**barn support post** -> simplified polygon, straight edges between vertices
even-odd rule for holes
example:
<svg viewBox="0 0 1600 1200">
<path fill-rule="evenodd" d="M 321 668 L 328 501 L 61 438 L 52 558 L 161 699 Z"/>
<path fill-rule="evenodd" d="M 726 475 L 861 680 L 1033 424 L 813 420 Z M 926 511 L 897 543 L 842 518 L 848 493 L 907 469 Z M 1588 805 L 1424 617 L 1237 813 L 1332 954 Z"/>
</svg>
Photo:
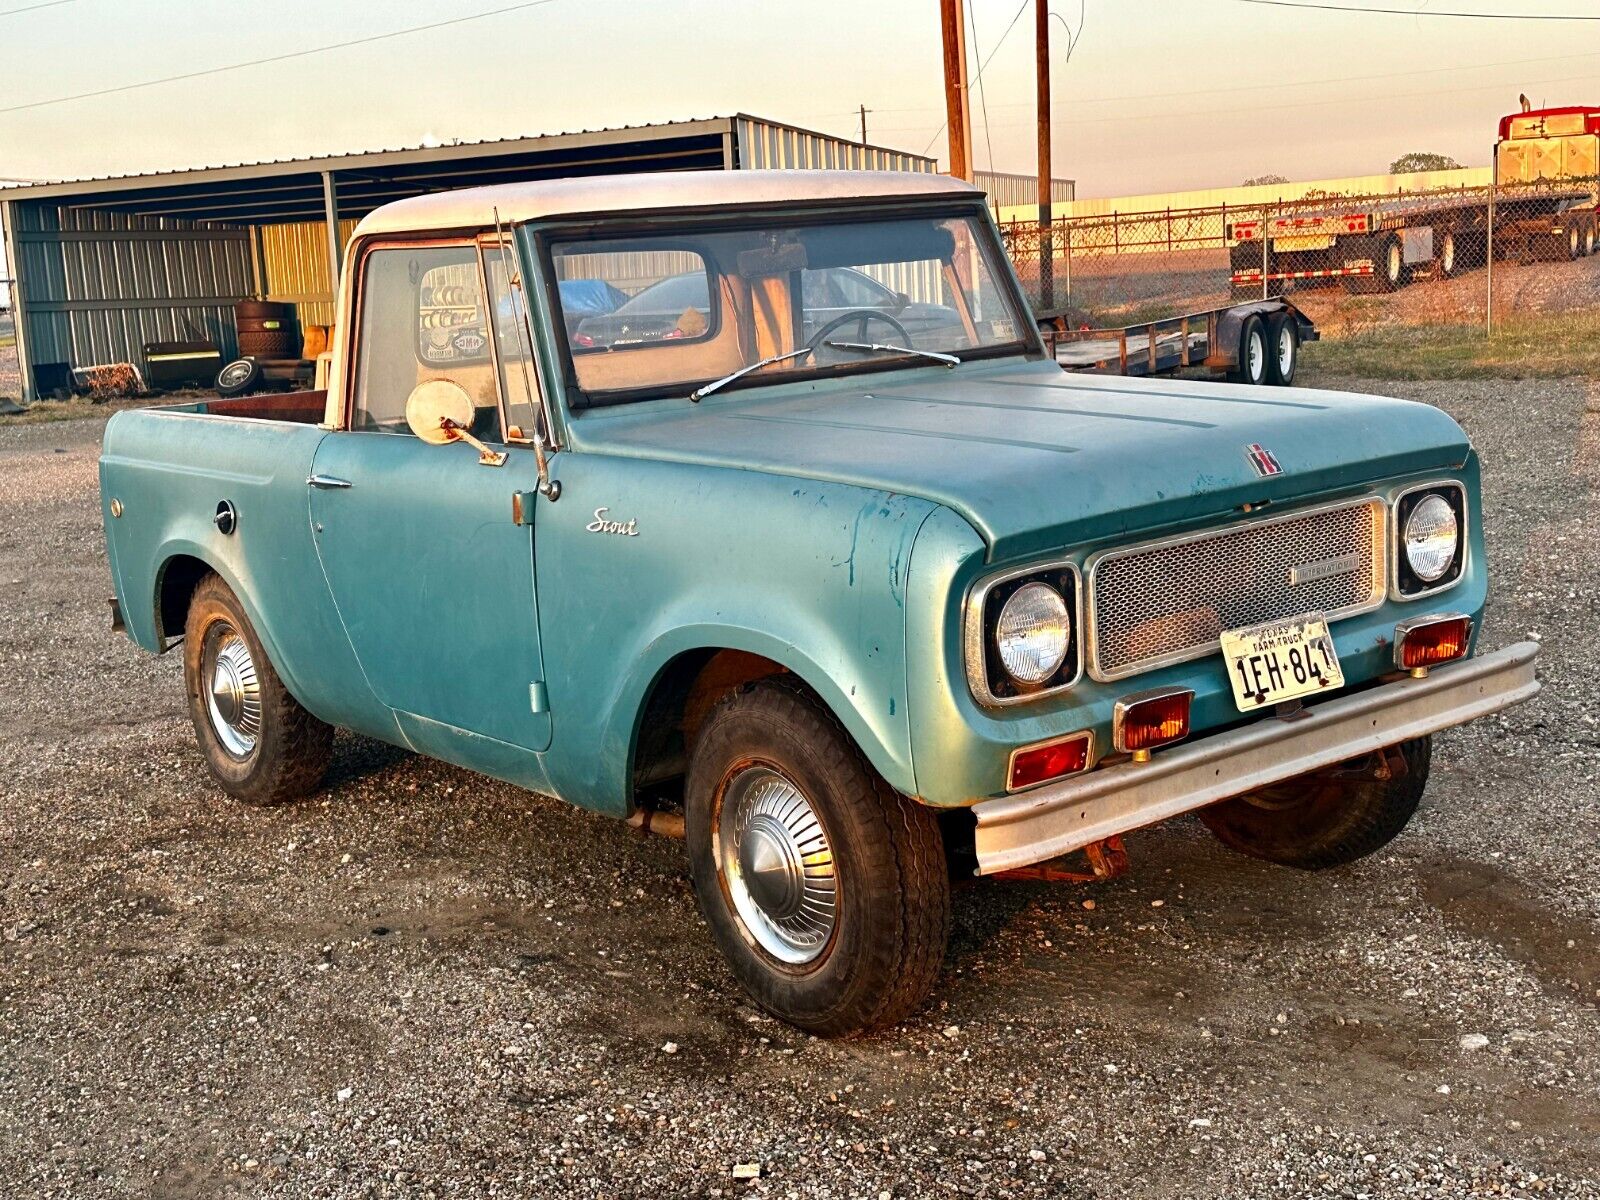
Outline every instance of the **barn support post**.
<svg viewBox="0 0 1600 1200">
<path fill-rule="evenodd" d="M 27 340 L 27 319 L 24 284 L 22 278 L 23 261 L 19 251 L 18 222 L 18 205 L 14 202 L 8 201 L 0 204 L 0 232 L 4 239 L 5 259 L 10 278 L 9 290 L 14 334 L 14 348 L 18 359 L 21 385 L 21 398 L 25 403 L 36 399 L 34 388 L 33 375 Z"/>
<path fill-rule="evenodd" d="M 338 299 L 341 261 L 341 248 L 339 232 L 337 191 L 334 174 L 325 170 L 321 174 L 324 205 L 324 214 L 329 247 L 329 269 L 330 291 L 336 304 Z"/>
</svg>

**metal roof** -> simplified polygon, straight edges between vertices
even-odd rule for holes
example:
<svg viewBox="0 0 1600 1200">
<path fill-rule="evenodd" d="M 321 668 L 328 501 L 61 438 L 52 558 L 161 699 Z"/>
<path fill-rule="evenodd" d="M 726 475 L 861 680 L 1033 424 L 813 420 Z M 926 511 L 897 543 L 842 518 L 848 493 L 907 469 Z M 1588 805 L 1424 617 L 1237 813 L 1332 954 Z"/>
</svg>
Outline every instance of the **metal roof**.
<svg viewBox="0 0 1600 1200">
<path fill-rule="evenodd" d="M 740 121 L 822 137 L 790 126 L 740 114 L 621 127 L 182 169 L 58 181 L 0 189 L 0 202 L 54 201 L 57 205 L 207 221 L 264 224 L 321 219 L 323 211 L 322 175 L 336 176 L 340 215 L 359 216 L 395 199 L 510 179 L 549 178 L 609 174 L 635 167 L 686 170 L 725 168 Z"/>
<path fill-rule="evenodd" d="M 589 216 L 697 208 L 865 198 L 905 198 L 943 195 L 982 196 L 982 191 L 958 179 L 930 173 L 874 171 L 756 170 L 723 173 L 661 172 L 509 183 L 392 201 L 368 215 L 357 225 L 356 236 L 424 230 L 484 229 L 494 224 L 497 210 L 501 222 L 510 223 L 556 217 Z"/>
</svg>

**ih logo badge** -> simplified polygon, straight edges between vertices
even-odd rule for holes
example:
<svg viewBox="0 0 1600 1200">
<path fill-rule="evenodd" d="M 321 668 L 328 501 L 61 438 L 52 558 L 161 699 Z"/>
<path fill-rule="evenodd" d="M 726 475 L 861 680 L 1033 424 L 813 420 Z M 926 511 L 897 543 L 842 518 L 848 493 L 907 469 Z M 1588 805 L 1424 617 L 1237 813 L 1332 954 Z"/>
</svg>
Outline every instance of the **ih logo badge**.
<svg viewBox="0 0 1600 1200">
<path fill-rule="evenodd" d="M 1252 443 L 1246 447 L 1247 456 L 1258 476 L 1265 477 L 1275 476 L 1281 473 L 1282 469 L 1281 465 L 1272 453 L 1260 444 Z"/>
</svg>

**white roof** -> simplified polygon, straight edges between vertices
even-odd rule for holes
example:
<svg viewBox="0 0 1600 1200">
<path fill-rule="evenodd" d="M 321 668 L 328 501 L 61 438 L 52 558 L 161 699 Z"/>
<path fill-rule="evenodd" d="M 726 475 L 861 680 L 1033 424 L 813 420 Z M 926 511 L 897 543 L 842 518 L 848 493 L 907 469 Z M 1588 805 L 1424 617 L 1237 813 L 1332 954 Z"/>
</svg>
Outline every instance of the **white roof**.
<svg viewBox="0 0 1600 1200">
<path fill-rule="evenodd" d="M 504 225 L 541 219 L 684 209 L 739 207 L 789 202 L 938 196 L 983 197 L 983 191 L 953 177 L 923 172 L 806 170 L 662 172 L 556 179 L 470 188 L 405 199 L 379 207 L 359 222 L 356 237 L 430 230 L 475 231 L 494 227 L 496 215 Z"/>
</svg>

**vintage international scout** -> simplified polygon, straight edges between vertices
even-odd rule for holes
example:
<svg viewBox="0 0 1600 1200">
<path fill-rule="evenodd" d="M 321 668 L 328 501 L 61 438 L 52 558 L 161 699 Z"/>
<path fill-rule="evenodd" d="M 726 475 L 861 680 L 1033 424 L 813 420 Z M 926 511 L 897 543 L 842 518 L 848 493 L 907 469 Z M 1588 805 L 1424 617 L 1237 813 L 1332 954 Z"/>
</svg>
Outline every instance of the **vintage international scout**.
<svg viewBox="0 0 1600 1200">
<path fill-rule="evenodd" d="M 1533 644 L 1473 654 L 1487 590 L 1477 460 L 1462 429 L 1434 407 L 1352 394 L 1068 376 L 1046 356 L 977 190 L 929 174 L 745 173 L 620 177 L 516 184 L 405 200 L 370 213 L 351 238 L 328 391 L 193 403 L 114 416 L 105 435 L 101 480 L 117 623 L 150 652 L 181 644 L 192 724 L 222 789 L 249 804 L 278 804 L 316 789 L 340 726 L 620 818 L 678 789 L 694 886 L 713 936 L 745 988 L 771 1012 L 818 1033 L 846 1034 L 903 1018 L 933 985 L 946 943 L 952 877 L 1018 872 L 1083 849 L 1104 872 L 1123 862 L 1119 834 L 1193 809 L 1228 848 L 1304 869 L 1346 864 L 1395 838 L 1416 809 L 1430 770 L 1430 734 L 1534 695 Z"/>
</svg>

